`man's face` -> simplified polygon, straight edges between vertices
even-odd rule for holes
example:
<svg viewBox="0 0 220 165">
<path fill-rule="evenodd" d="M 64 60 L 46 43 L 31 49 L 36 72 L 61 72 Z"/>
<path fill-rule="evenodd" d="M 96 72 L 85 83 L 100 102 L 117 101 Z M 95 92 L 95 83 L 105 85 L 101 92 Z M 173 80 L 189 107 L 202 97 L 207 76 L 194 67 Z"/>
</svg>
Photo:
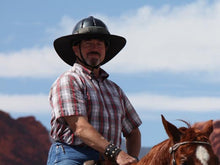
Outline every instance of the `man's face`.
<svg viewBox="0 0 220 165">
<path fill-rule="evenodd" d="M 81 49 L 82 55 L 86 62 L 88 64 L 92 66 L 96 66 L 98 65 L 104 60 L 106 51 L 106 46 L 104 41 L 103 40 L 95 39 L 90 39 L 88 40 L 82 40 L 80 44 L 81 44 Z M 73 46 L 73 49 L 76 55 L 82 60 L 80 54 L 79 45 L 75 45 L 77 46 Z"/>
</svg>

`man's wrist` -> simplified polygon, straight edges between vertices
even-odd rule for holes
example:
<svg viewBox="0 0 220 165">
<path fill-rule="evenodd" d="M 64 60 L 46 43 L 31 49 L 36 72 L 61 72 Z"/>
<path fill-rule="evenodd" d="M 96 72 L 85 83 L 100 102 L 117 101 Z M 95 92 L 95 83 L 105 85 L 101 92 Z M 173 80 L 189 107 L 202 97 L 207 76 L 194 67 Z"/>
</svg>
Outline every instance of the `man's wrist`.
<svg viewBox="0 0 220 165">
<path fill-rule="evenodd" d="M 121 151 L 121 149 L 115 145 L 111 143 L 106 147 L 104 154 L 108 159 L 112 161 L 116 161 L 116 159 L 118 155 Z"/>
<path fill-rule="evenodd" d="M 135 156 L 131 156 L 134 157 L 137 161 L 138 163 L 139 159 L 139 158 Z"/>
</svg>

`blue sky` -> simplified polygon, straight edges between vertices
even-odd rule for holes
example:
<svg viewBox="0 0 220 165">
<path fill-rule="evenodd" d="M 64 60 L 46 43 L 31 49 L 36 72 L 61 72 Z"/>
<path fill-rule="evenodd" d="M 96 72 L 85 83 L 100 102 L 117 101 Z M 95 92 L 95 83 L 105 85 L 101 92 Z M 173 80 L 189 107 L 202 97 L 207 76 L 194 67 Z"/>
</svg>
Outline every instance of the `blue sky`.
<svg viewBox="0 0 220 165">
<path fill-rule="evenodd" d="M 70 67 L 60 60 L 53 48 L 54 39 L 71 33 L 74 25 L 82 18 L 92 15 L 104 21 L 112 34 L 123 35 L 127 40 L 127 45 L 115 58 L 103 67 L 110 75 L 110 79 L 118 83 L 128 96 L 142 119 L 143 124 L 140 128 L 142 133 L 142 146 L 152 146 L 167 138 L 160 117 L 161 113 L 171 122 L 179 126 L 185 125 L 175 119 L 182 119 L 194 123 L 199 121 L 214 120 L 220 119 L 220 12 L 220 2 L 204 0 L 166 0 L 136 1 L 130 0 L 114 1 L 103 1 L 99 0 L 89 1 L 79 1 L 75 2 L 71 0 L 60 1 L 56 0 L 40 0 L 31 2 L 27 0 L 12 1 L 10 0 L 1 2 L 0 11 L 1 30 L 0 35 L 0 109 L 9 113 L 15 118 L 22 116 L 33 115 L 49 129 L 50 117 L 50 108 L 47 97 L 52 83 L 59 75 Z"/>
</svg>

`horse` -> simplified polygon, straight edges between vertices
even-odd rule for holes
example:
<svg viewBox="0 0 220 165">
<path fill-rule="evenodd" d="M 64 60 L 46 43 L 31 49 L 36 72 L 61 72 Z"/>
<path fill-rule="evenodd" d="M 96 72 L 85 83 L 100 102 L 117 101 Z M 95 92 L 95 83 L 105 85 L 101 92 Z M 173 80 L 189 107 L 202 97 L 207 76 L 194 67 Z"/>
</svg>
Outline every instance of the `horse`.
<svg viewBox="0 0 220 165">
<path fill-rule="evenodd" d="M 210 142 L 209 137 L 213 130 L 213 122 L 214 121 L 210 120 L 204 123 L 203 129 L 199 129 L 191 126 L 187 121 L 181 120 L 183 122 L 188 126 L 186 127 L 182 127 L 178 128 L 166 120 L 162 114 L 161 116 L 163 125 L 167 134 L 169 138 L 158 144 L 152 147 L 150 151 L 142 158 L 136 163 L 131 164 L 134 165 L 220 165 L 218 158 L 214 153 Z M 116 163 L 110 163 L 108 160 L 103 163 L 90 161 L 84 163 L 84 165 L 113 165 Z"/>
<path fill-rule="evenodd" d="M 166 120 L 162 114 L 161 116 L 163 125 L 167 134 L 169 138 L 151 148 L 151 150 L 137 163 L 132 164 L 135 165 L 220 165 L 217 157 L 214 153 L 210 144 L 209 137 L 213 130 L 213 124 L 212 119 L 204 123 L 205 127 L 201 130 L 192 127 L 187 121 L 180 120 L 185 123 L 188 127 L 182 127 L 178 128 Z"/>
</svg>

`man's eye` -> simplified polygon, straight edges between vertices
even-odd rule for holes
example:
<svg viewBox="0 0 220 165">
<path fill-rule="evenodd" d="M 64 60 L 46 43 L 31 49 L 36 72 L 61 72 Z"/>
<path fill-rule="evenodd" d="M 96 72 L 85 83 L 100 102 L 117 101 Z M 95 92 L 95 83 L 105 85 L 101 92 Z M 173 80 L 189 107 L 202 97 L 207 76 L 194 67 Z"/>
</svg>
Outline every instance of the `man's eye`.
<svg viewBox="0 0 220 165">
<path fill-rule="evenodd" d="M 93 44 L 89 43 L 85 43 L 86 48 L 87 47 L 89 47 Z"/>
</svg>

